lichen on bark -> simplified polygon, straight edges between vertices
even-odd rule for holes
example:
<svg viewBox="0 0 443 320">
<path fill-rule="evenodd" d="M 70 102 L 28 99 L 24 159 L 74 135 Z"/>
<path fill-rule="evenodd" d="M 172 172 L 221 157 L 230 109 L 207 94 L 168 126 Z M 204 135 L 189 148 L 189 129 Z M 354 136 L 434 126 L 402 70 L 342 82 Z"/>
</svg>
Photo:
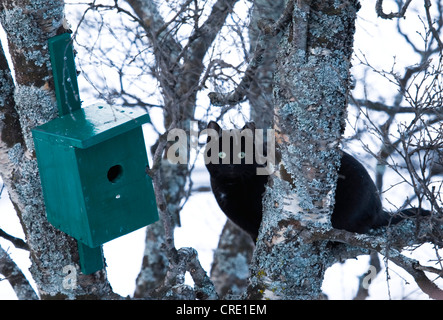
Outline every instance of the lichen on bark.
<svg viewBox="0 0 443 320">
<path fill-rule="evenodd" d="M 0 0 L 0 22 L 6 33 L 13 68 L 9 68 L 8 64 L 3 54 L 0 55 L 0 79 L 1 85 L 0 127 L 1 131 L 0 154 L 0 171 L 15 209 L 22 225 L 30 253 L 31 265 L 30 270 L 38 289 L 39 298 L 50 299 L 104 298 L 112 296 L 112 290 L 107 280 L 105 271 L 99 271 L 92 275 L 84 275 L 80 273 L 79 260 L 76 241 L 67 235 L 51 226 L 46 218 L 45 208 L 31 131 L 36 126 L 51 120 L 57 116 L 55 96 L 52 86 L 47 40 L 63 29 L 64 1 L 60 0 L 11 1 Z M 64 269 L 70 265 L 71 277 L 76 277 L 76 286 L 63 286 L 67 275 Z M 15 83 L 13 83 L 10 69 L 14 69 Z M 11 133 L 4 134 L 6 129 L 10 129 Z"/>
<path fill-rule="evenodd" d="M 322 299 L 321 286 L 325 269 L 335 261 L 326 241 L 305 242 L 302 236 L 303 232 L 312 228 L 326 231 L 331 228 L 330 217 L 333 206 L 338 167 L 340 163 L 339 141 L 344 129 L 349 81 L 349 75 L 355 20 L 359 4 L 355 1 L 338 1 L 302 0 L 294 3 L 289 23 L 281 29 L 281 39 L 277 56 L 276 73 L 274 77 L 274 125 L 278 150 L 278 169 L 265 193 L 263 219 L 251 269 L 251 283 L 248 289 L 248 297 L 271 299 Z"/>
</svg>

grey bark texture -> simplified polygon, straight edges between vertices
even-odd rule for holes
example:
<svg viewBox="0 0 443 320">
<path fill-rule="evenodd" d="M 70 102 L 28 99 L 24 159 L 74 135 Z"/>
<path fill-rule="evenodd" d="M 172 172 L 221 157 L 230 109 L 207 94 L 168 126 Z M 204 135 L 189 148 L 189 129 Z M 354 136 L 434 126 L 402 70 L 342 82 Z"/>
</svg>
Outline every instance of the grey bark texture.
<svg viewBox="0 0 443 320">
<path fill-rule="evenodd" d="M 228 219 L 219 238 L 218 246 L 214 254 L 214 260 L 211 267 L 211 279 L 220 297 L 226 299 L 239 299 L 245 291 L 248 285 L 248 280 L 250 275 L 249 270 L 249 266 L 255 246 L 250 236 Z"/>
<path fill-rule="evenodd" d="M 60 298 L 64 299 L 87 298 L 103 298 L 111 295 L 112 291 L 103 270 L 88 276 L 80 274 L 76 241 L 53 227 L 47 221 L 31 132 L 31 128 L 57 117 L 57 111 L 54 93 L 51 82 L 49 57 L 47 49 L 47 39 L 57 34 L 58 29 L 63 27 L 64 11 L 64 1 L 22 1 L 18 2 L 5 0 L 0 2 L 0 22 L 7 34 L 10 53 L 14 67 L 16 84 L 13 83 L 9 68 L 2 50 L 0 55 L 2 103 L 1 114 L 0 170 L 11 199 L 21 222 L 29 249 L 32 264 L 30 270 L 38 288 L 39 297 L 43 299 Z M 66 286 L 66 266 L 71 266 L 77 277 L 76 286 Z"/>
<path fill-rule="evenodd" d="M 256 123 L 257 127 L 265 129 L 272 128 L 273 118 L 273 79 L 275 71 L 276 58 L 279 44 L 279 37 L 273 37 L 271 36 L 266 38 L 266 49 L 261 58 L 260 64 L 255 72 L 253 80 L 247 93 L 247 97 L 251 107 L 251 119 Z M 254 2 L 249 29 L 250 47 L 250 52 L 253 53 L 257 47 L 262 32 L 258 26 L 265 21 L 275 21 L 282 15 L 285 4 L 285 0 L 266 1 L 260 0 Z"/>
<path fill-rule="evenodd" d="M 425 266 L 401 254 L 403 247 L 429 242 L 441 246 L 443 230 L 438 216 L 425 218 L 416 224 L 408 220 L 389 229 L 385 228 L 363 235 L 332 229 L 330 221 L 340 157 L 339 144 L 344 130 L 349 93 L 351 59 L 358 0 L 300 0 L 254 1 L 249 29 L 250 49 L 247 67 L 237 88 L 228 93 L 212 92 L 208 95 L 212 105 L 225 107 L 222 113 L 247 98 L 251 106 L 251 117 L 260 128 L 274 127 L 276 134 L 278 167 L 269 182 L 264 198 L 264 215 L 259 237 L 255 247 L 248 235 L 229 222 L 225 226 L 215 254 L 210 279 L 200 265 L 196 249 L 176 248 L 174 242 L 174 228 L 180 225 L 180 213 L 184 201 L 190 194 L 191 166 L 170 164 L 165 157 L 172 142 L 166 140 L 168 131 L 178 128 L 189 132 L 198 102 L 198 94 L 204 92 L 211 81 L 233 81 L 228 72 L 241 70 L 215 54 L 213 45 L 222 28 L 238 29 L 227 24 L 238 0 L 215 0 L 210 3 L 190 0 L 183 1 L 174 8 L 175 16 L 167 22 L 160 12 L 163 6 L 177 4 L 153 0 L 128 0 L 105 3 L 92 2 L 87 5 L 87 10 L 101 13 L 115 11 L 137 24 L 137 50 L 150 52 L 152 60 L 143 65 L 158 87 L 162 102 L 152 104 L 133 96 L 122 88 L 115 95 L 138 106 L 163 108 L 165 131 L 152 149 L 153 159 L 152 168 L 146 169 L 153 179 L 161 221 L 147 227 L 145 252 L 134 297 L 150 299 L 229 299 L 238 298 L 261 299 L 324 299 L 321 288 L 326 269 L 334 263 L 357 255 L 378 252 L 411 274 L 420 288 L 432 298 L 442 299 L 443 293 L 424 273 L 442 274 L 437 268 Z M 31 128 L 57 117 L 57 110 L 46 43 L 49 38 L 65 30 L 63 26 L 63 0 L 0 0 L 0 22 L 7 35 L 12 65 L 8 65 L 2 47 L 0 51 L 0 172 L 23 227 L 26 243 L 9 237 L 15 244 L 30 252 L 32 276 L 37 284 L 36 293 L 4 250 L 0 247 L 0 274 L 9 278 L 20 299 L 121 299 L 113 292 L 103 269 L 92 275 L 82 275 L 79 269 L 76 241 L 47 223 L 31 132 Z M 399 104 L 385 112 L 390 116 L 399 112 L 417 112 L 417 107 L 405 108 Z M 404 15 L 405 5 L 392 17 L 383 13 L 382 1 L 377 1 L 378 15 L 389 18 Z M 438 108 L 423 107 L 435 117 L 434 124 L 442 119 L 437 117 L 442 104 L 437 101 Z M 179 31 L 182 25 L 188 26 L 189 36 L 185 39 Z M 184 283 L 187 272 L 192 276 L 194 287 Z M 415 70 L 426 70 L 427 57 Z M 131 63 L 139 57 L 131 52 Z M 411 161 L 405 161 L 410 169 L 414 172 Z M 207 126 L 200 121 L 199 131 Z M 376 106 L 365 101 L 366 108 Z M 435 39 L 436 29 L 429 28 Z M 430 4 L 425 0 L 428 16 Z M 15 83 L 10 72 L 13 66 Z M 439 209 L 435 200 L 433 209 Z"/>
<path fill-rule="evenodd" d="M 277 136 L 277 145 L 280 154 L 279 165 L 265 196 L 263 221 L 252 264 L 251 281 L 248 291 L 248 297 L 266 299 L 322 299 L 321 286 L 325 269 L 333 263 L 334 259 L 326 241 L 306 243 L 299 237 L 300 230 L 313 228 L 327 230 L 331 228 L 329 217 L 333 203 L 337 169 L 340 159 L 338 146 L 344 128 L 349 82 L 349 72 L 358 3 L 353 1 L 289 1 L 281 19 L 281 37 L 276 65 L 276 73 L 274 78 L 275 116 L 274 128 Z"/>
<path fill-rule="evenodd" d="M 201 87 L 201 78 L 205 71 L 203 60 L 218 33 L 224 24 L 227 16 L 231 13 L 237 0 L 219 0 L 214 3 L 208 19 L 200 26 L 196 25 L 188 44 L 184 48 L 177 40 L 169 30 L 158 11 L 157 4 L 153 1 L 127 0 L 128 4 L 132 7 L 146 33 L 153 48 L 156 61 L 155 76 L 161 86 L 164 105 L 165 121 L 165 127 L 170 129 L 179 128 L 190 131 L 190 122 L 194 117 L 197 95 Z M 171 265 L 179 268 L 174 260 L 178 257 L 173 246 L 173 235 L 171 230 L 167 235 L 161 231 L 159 226 L 147 226 L 146 248 L 142 268 L 137 281 L 136 296 L 142 296 L 151 293 L 164 295 L 164 289 L 169 287 L 168 296 L 178 298 L 189 294 L 199 294 L 203 297 L 213 297 L 213 292 L 205 292 L 196 286 L 196 293 L 191 293 L 182 283 L 181 272 L 174 276 L 176 283 L 169 278 L 175 273 L 169 272 Z M 172 215 L 171 229 L 180 225 L 179 212 L 181 208 L 181 201 L 187 194 L 185 188 L 190 176 L 190 169 L 187 165 L 175 164 L 170 164 L 166 159 L 162 159 L 163 152 L 168 148 L 168 144 L 164 143 L 164 137 L 160 137 L 159 143 L 154 147 L 154 170 L 159 170 L 160 174 L 154 182 L 159 181 L 161 188 L 157 188 L 162 194 L 166 206 L 159 209 L 166 215 Z M 206 279 L 197 273 L 198 282 L 207 284 Z M 154 238 L 158 244 L 166 242 L 168 249 L 153 244 Z M 158 290 L 158 278 L 165 288 Z M 189 2 L 181 8 L 186 8 Z M 169 289 L 175 286 L 174 290 Z"/>
<path fill-rule="evenodd" d="M 249 81 L 249 85 L 244 91 L 250 105 L 251 111 L 250 118 L 255 123 L 257 128 L 272 128 L 273 118 L 273 78 L 275 71 L 275 64 L 278 48 L 278 37 L 268 36 L 264 38 L 259 26 L 265 21 L 277 20 L 283 12 L 285 0 L 265 1 L 254 1 L 248 31 L 250 43 L 249 54 L 249 63 L 256 63 L 255 69 Z M 249 266 L 255 246 L 248 235 L 229 220 L 223 229 L 217 249 L 214 254 L 214 259 L 211 269 L 211 277 L 221 297 L 231 298 L 240 297 L 247 288 L 249 281 Z M 259 59 L 254 60 L 259 54 Z M 240 100 L 244 97 L 236 97 Z"/>
</svg>

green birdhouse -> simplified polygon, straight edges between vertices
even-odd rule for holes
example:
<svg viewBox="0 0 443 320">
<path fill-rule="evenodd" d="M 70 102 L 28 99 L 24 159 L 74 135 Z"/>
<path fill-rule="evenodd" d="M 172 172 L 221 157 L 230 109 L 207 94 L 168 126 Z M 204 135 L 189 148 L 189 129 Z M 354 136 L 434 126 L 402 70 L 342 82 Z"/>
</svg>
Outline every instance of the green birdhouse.
<svg viewBox="0 0 443 320">
<path fill-rule="evenodd" d="M 154 222 L 157 218 L 157 209 L 151 181 L 145 171 L 148 163 L 141 125 L 149 120 L 146 113 L 141 115 L 104 105 L 92 105 L 80 109 L 72 113 L 55 119 L 37 128 L 33 132 L 39 168 L 46 206 L 47 218 L 55 227 L 65 232 L 90 247 L 95 247 Z"/>
<path fill-rule="evenodd" d="M 150 121 L 149 116 L 144 112 L 133 110 L 127 110 L 103 104 L 98 104 L 82 107 L 79 99 L 74 58 L 69 33 L 50 39 L 49 44 L 60 117 L 34 129 L 33 135 L 48 220 L 51 224 L 78 240 L 83 273 L 90 273 L 102 268 L 102 255 L 100 246 L 104 243 L 152 223 L 159 219 L 151 178 L 145 173 L 148 162 L 141 125 Z"/>
</svg>

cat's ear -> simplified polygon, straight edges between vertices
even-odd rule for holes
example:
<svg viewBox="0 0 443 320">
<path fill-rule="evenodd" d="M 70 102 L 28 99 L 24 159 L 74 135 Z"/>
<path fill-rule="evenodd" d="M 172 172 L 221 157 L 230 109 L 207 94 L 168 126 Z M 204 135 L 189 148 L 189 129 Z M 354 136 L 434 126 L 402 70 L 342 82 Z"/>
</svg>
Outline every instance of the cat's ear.
<svg viewBox="0 0 443 320">
<path fill-rule="evenodd" d="M 243 126 L 242 130 L 246 129 L 250 129 L 251 131 L 255 131 L 256 127 L 255 123 L 251 121 L 252 122 L 249 122 L 245 123 L 244 128 Z"/>
<path fill-rule="evenodd" d="M 207 142 L 209 142 L 213 139 L 212 138 L 216 139 L 220 137 L 222 136 L 222 128 L 214 121 L 210 121 L 208 124 L 207 128 L 203 131 L 208 131 L 207 129 L 209 129 L 213 130 L 216 132 L 215 135 L 215 137 L 213 133 L 206 132 L 208 133 Z M 217 136 L 218 134 L 218 137 Z"/>
<path fill-rule="evenodd" d="M 216 130 L 220 135 L 222 131 L 222 128 L 214 121 L 210 121 L 208 124 L 207 128 L 210 129 Z"/>
</svg>

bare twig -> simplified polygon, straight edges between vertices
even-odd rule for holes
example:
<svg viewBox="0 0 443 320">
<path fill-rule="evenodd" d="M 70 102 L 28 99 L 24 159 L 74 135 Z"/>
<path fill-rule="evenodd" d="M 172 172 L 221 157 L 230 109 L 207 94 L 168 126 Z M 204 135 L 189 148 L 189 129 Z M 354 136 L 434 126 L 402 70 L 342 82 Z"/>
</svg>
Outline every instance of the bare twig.
<svg viewBox="0 0 443 320">
<path fill-rule="evenodd" d="M 189 299 L 193 299 L 197 298 L 201 300 L 215 300 L 219 298 L 212 282 L 209 278 L 199 262 L 197 252 L 195 249 L 186 247 L 177 250 L 172 261 L 170 258 L 170 263 L 164 282 L 163 286 L 156 290 L 159 296 L 169 299 L 185 298 Z M 190 273 L 194 282 L 194 290 L 184 283 L 186 271 Z"/>
<path fill-rule="evenodd" d="M 194 292 L 197 299 L 216 299 L 218 298 L 214 285 L 199 262 L 197 252 L 192 248 L 186 248 L 176 249 L 174 243 L 174 224 L 172 220 L 172 215 L 168 208 L 167 202 L 162 189 L 163 184 L 161 172 L 160 168 L 161 158 L 167 144 L 166 134 L 159 138 L 159 143 L 153 157 L 153 169 L 146 169 L 152 178 L 160 217 L 165 231 L 165 241 L 164 245 L 169 262 L 169 267 L 162 287 L 158 288 L 156 291 L 158 295 L 168 298 L 177 298 L 179 297 L 194 298 Z M 188 286 L 184 284 L 184 277 L 186 272 L 190 272 L 195 284 L 193 292 Z M 172 123 L 168 131 L 172 130 L 176 125 Z"/>
<path fill-rule="evenodd" d="M 441 300 L 443 299 L 443 290 L 439 288 L 436 284 L 427 277 L 424 271 L 429 271 L 441 275 L 443 271 L 433 268 L 421 266 L 419 262 L 413 259 L 407 257 L 401 254 L 401 250 L 405 247 L 410 246 L 416 243 L 423 243 L 424 240 L 416 238 L 416 232 L 415 228 L 409 225 L 402 227 L 403 224 L 391 226 L 389 230 L 391 234 L 388 247 L 384 235 L 386 231 L 381 230 L 385 228 L 372 232 L 374 234 L 356 235 L 354 233 L 343 230 L 332 229 L 326 232 L 309 230 L 305 229 L 300 232 L 301 237 L 307 242 L 322 240 L 329 240 L 339 242 L 350 245 L 354 247 L 358 247 L 376 251 L 385 256 L 390 260 L 400 266 L 412 276 L 421 290 L 431 298 Z M 422 232 L 426 233 L 427 227 L 424 225 Z M 405 221 L 405 224 L 410 224 L 410 221 Z M 443 229 L 442 224 L 438 228 Z"/>
<path fill-rule="evenodd" d="M 153 169 L 146 168 L 146 172 L 150 175 L 153 181 L 154 190 L 156 198 L 157 205 L 159 209 L 159 214 L 165 230 L 165 243 L 167 251 L 170 252 L 169 256 L 173 255 L 176 251 L 174 244 L 174 231 L 171 213 L 168 210 L 167 202 L 164 196 L 162 188 L 163 183 L 162 182 L 161 172 L 159 168 L 162 154 L 165 149 L 167 141 L 164 137 L 159 139 L 159 144 L 154 155 L 153 164 Z M 170 127 L 174 127 L 173 123 Z"/>
<path fill-rule="evenodd" d="M 387 14 L 383 12 L 383 0 L 377 0 L 376 5 L 376 12 L 378 16 L 384 19 L 402 18 L 404 17 L 408 7 L 412 1 L 413 0 L 407 0 L 405 4 L 400 8 L 399 12 L 395 13 L 391 12 L 392 13 Z"/>
<path fill-rule="evenodd" d="M 443 52 L 443 44 L 441 38 L 440 40 L 439 32 L 434 28 L 432 18 L 430 12 L 431 2 L 430 0 L 426 0 L 424 1 L 425 5 L 426 17 L 427 19 L 429 28 L 432 34 L 436 40 L 437 41 L 440 52 Z"/>
<path fill-rule="evenodd" d="M 236 89 L 228 93 L 222 93 L 212 92 L 208 94 L 208 98 L 209 97 L 212 104 L 216 106 L 233 105 L 237 104 L 242 101 L 247 94 L 254 77 L 257 69 L 261 62 L 264 51 L 264 37 L 259 37 L 255 51 L 252 59 L 248 66 L 242 79 Z"/>
<path fill-rule="evenodd" d="M 0 272 L 9 282 L 13 288 L 19 300 L 38 300 L 38 297 L 29 282 L 24 275 L 21 270 L 16 264 L 10 257 L 6 251 L 0 246 Z"/>
<path fill-rule="evenodd" d="M 407 141 L 405 137 L 404 136 L 402 140 L 401 138 L 403 149 L 406 151 L 404 157 L 405 162 L 412 179 L 418 183 L 426 196 L 427 199 L 431 202 L 432 206 L 436 212 L 442 213 L 443 212 L 439 205 L 437 200 L 434 195 L 428 187 L 427 182 L 422 179 L 418 174 L 415 169 L 412 163 L 411 158 L 408 152 Z"/>
<path fill-rule="evenodd" d="M 364 107 L 374 111 L 378 111 L 387 113 L 388 115 L 392 115 L 408 113 L 416 113 L 418 108 L 410 107 L 401 107 L 397 108 L 393 107 L 381 102 L 373 101 L 366 99 L 357 99 L 351 96 L 350 102 L 354 105 L 360 108 Z M 443 107 L 438 108 L 432 108 L 421 110 L 419 111 L 423 114 L 436 115 L 441 116 L 443 113 Z"/>
<path fill-rule="evenodd" d="M 411 275 L 421 290 L 425 293 L 432 299 L 443 300 L 443 290 L 438 287 L 434 282 L 427 277 L 424 271 L 430 271 L 429 267 L 425 267 L 421 266 L 419 262 L 413 259 L 407 257 L 403 255 L 397 255 L 389 259 L 401 267 Z M 440 269 L 439 274 L 443 273 Z M 426 268 L 428 270 L 422 270 Z"/>
<path fill-rule="evenodd" d="M 416 265 L 413 267 L 417 270 L 425 271 L 426 272 L 433 273 L 439 276 L 439 277 L 443 277 L 443 270 L 428 266 Z"/>
<path fill-rule="evenodd" d="M 247 94 L 257 69 L 262 60 L 265 49 L 265 45 L 266 35 L 274 36 L 279 33 L 282 28 L 292 19 L 294 10 L 295 1 L 289 1 L 283 13 L 277 22 L 261 20 L 258 25 L 263 34 L 258 38 L 253 57 L 240 83 L 236 88 L 236 89 L 228 93 L 222 93 L 212 92 L 208 94 L 211 102 L 214 106 L 234 105 L 242 101 Z M 294 47 L 304 51 L 306 51 L 307 35 L 307 19 L 310 9 L 310 0 L 305 0 L 301 1 L 297 1 L 298 13 L 293 24 L 293 37 Z"/>
<path fill-rule="evenodd" d="M 258 27 L 264 34 L 268 35 L 275 36 L 291 21 L 294 8 L 294 2 L 296 1 L 288 1 L 283 13 L 282 14 L 279 19 L 275 22 L 272 20 L 266 20 L 262 19 L 262 20 L 258 22 Z"/>
<path fill-rule="evenodd" d="M 0 229 L 0 237 L 1 237 L 9 241 L 17 248 L 27 250 L 29 251 L 29 247 L 27 243 L 21 239 L 10 235 L 4 231 L 5 230 Z"/>
</svg>

